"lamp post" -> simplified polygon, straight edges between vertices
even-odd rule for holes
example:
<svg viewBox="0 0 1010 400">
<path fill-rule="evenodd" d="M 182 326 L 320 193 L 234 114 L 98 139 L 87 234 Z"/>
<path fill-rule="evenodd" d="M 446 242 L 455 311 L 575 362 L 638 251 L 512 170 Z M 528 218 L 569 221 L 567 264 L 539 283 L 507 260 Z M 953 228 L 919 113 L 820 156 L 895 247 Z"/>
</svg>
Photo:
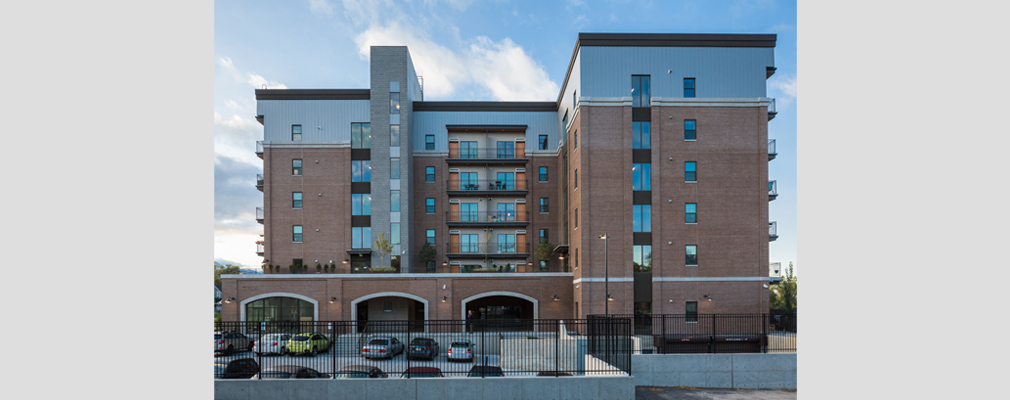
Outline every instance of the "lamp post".
<svg viewBox="0 0 1010 400">
<path fill-rule="evenodd" d="M 609 291 L 609 233 L 605 233 L 598 238 L 605 240 L 605 290 L 606 294 L 605 305 L 605 315 L 609 316 L 609 302 L 611 301 L 611 297 Z"/>
</svg>

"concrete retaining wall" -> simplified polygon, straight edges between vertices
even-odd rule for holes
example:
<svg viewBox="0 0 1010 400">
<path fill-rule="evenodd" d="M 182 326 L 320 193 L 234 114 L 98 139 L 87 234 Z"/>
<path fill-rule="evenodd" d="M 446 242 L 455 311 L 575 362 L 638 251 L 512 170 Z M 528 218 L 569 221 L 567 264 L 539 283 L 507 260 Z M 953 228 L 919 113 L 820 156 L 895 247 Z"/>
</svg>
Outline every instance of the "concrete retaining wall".
<svg viewBox="0 0 1010 400">
<path fill-rule="evenodd" d="M 545 377 L 523 378 L 504 377 L 498 378 L 442 378 L 386 379 L 292 380 L 215 380 L 215 400 L 317 399 L 334 398 L 361 400 L 422 399 L 442 400 L 447 399 L 479 399 L 483 400 L 518 399 L 608 399 L 631 400 L 635 398 L 634 378 L 626 376 L 614 377 Z"/>
<path fill-rule="evenodd" d="M 632 375 L 635 380 L 634 386 L 685 386 L 710 388 L 771 389 L 797 389 L 797 358 L 794 354 L 694 354 L 632 355 Z"/>
</svg>

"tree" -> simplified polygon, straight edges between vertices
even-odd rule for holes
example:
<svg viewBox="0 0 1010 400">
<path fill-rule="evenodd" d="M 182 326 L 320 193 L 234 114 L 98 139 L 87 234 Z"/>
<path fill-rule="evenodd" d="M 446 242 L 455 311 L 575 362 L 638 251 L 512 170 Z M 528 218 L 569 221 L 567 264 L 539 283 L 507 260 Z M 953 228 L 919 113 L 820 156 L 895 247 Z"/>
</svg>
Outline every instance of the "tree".
<svg viewBox="0 0 1010 400">
<path fill-rule="evenodd" d="M 537 259 L 541 261 L 542 265 L 546 265 L 550 258 L 554 252 L 554 245 L 549 243 L 546 239 L 541 239 L 541 240 L 536 249 L 534 255 Z"/>
<path fill-rule="evenodd" d="M 437 251 L 426 241 L 419 253 L 419 259 L 426 265 L 431 262 L 435 260 L 437 256 Z M 432 270 L 428 272 L 433 272 Z"/>
<path fill-rule="evenodd" d="M 785 275 L 779 283 L 773 286 L 769 292 L 771 309 L 784 310 L 787 312 L 793 312 L 797 306 L 797 279 L 793 274 L 793 264 L 790 262 Z"/>
<path fill-rule="evenodd" d="M 380 263 L 379 267 L 384 266 L 384 257 L 392 252 L 393 248 L 389 240 L 385 236 L 384 232 L 379 232 L 377 235 L 377 239 L 374 244 L 375 250 L 379 255 L 380 259 Z"/>
<path fill-rule="evenodd" d="M 241 274 L 240 270 L 240 266 L 236 266 L 231 264 L 220 264 L 214 263 L 214 284 L 218 286 L 222 284 L 221 278 L 220 276 L 224 274 Z"/>
</svg>

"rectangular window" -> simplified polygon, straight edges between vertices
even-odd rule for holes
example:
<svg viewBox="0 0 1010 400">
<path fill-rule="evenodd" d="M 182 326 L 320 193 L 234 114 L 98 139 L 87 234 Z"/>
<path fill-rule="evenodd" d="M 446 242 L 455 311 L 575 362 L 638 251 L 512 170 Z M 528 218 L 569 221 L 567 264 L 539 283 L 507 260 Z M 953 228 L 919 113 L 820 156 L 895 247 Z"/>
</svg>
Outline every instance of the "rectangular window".
<svg viewBox="0 0 1010 400">
<path fill-rule="evenodd" d="M 461 190 L 477 190 L 479 187 L 478 176 L 476 172 L 464 172 L 459 173 L 460 185 Z"/>
<path fill-rule="evenodd" d="M 696 140 L 696 120 L 684 120 L 684 140 Z"/>
<path fill-rule="evenodd" d="M 633 245 L 633 268 L 634 272 L 650 272 L 652 269 L 652 254 L 651 245 Z"/>
<path fill-rule="evenodd" d="M 462 159 L 478 159 L 478 150 L 476 141 L 460 141 L 459 144 L 459 157 Z"/>
<path fill-rule="evenodd" d="M 573 132 L 573 142 L 574 150 L 577 150 L 578 148 L 578 132 L 577 130 Z"/>
<path fill-rule="evenodd" d="M 697 249 L 697 245 L 687 245 L 685 249 L 686 259 L 686 265 L 691 266 L 697 266 L 698 264 Z"/>
<path fill-rule="evenodd" d="M 292 175 L 295 176 L 301 176 L 302 174 L 302 160 L 300 159 L 293 159 L 292 162 Z"/>
<path fill-rule="evenodd" d="M 632 89 L 633 107 L 650 107 L 650 75 L 632 75 Z"/>
<path fill-rule="evenodd" d="M 429 214 L 431 214 L 435 213 L 435 199 L 433 198 L 426 198 L 425 203 L 425 208 L 426 206 L 425 212 Z"/>
<path fill-rule="evenodd" d="M 572 105 L 573 109 L 576 108 L 577 104 L 577 91 L 573 91 L 573 101 Z"/>
<path fill-rule="evenodd" d="M 477 203 L 462 203 L 460 211 L 460 221 L 467 222 L 475 222 L 479 220 L 478 205 Z"/>
<path fill-rule="evenodd" d="M 651 163 L 633 163 L 633 190 L 651 190 Z"/>
<path fill-rule="evenodd" d="M 685 162 L 685 182 L 696 182 L 696 162 Z"/>
<path fill-rule="evenodd" d="M 302 242 L 303 238 L 302 237 L 302 226 L 300 225 L 294 225 L 293 228 L 293 241 L 296 242 Z"/>
<path fill-rule="evenodd" d="M 292 125 L 291 134 L 292 132 L 292 141 L 301 141 L 302 133 L 302 125 Z"/>
<path fill-rule="evenodd" d="M 459 235 L 460 241 L 460 253 L 478 253 L 480 246 L 478 242 L 479 238 L 477 234 L 463 234 Z"/>
<path fill-rule="evenodd" d="M 293 197 L 292 195 L 293 203 L 293 208 L 296 209 L 301 209 L 302 207 L 302 192 L 293 192 Z"/>
<path fill-rule="evenodd" d="M 425 181 L 428 182 L 434 182 L 435 180 L 435 170 L 433 166 L 427 166 L 429 167 L 425 167 Z"/>
<path fill-rule="evenodd" d="M 515 158 L 515 142 L 496 142 L 496 158 L 501 159 L 511 159 Z"/>
<path fill-rule="evenodd" d="M 390 158 L 390 179 L 400 179 L 400 158 Z"/>
<path fill-rule="evenodd" d="M 516 234 L 497 234 L 497 253 L 516 253 Z"/>
<path fill-rule="evenodd" d="M 539 135 L 539 141 L 538 139 L 539 149 L 542 150 L 546 150 L 548 149 L 548 145 L 547 141 L 548 139 L 548 135 Z"/>
<path fill-rule="evenodd" d="M 633 232 L 651 232 L 651 205 L 633 205 Z"/>
<path fill-rule="evenodd" d="M 400 134 L 400 125 L 390 125 L 390 147 L 396 147 L 400 146 L 399 142 Z"/>
<path fill-rule="evenodd" d="M 540 198 L 540 213 L 549 213 L 549 198 Z"/>
<path fill-rule="evenodd" d="M 540 229 L 539 232 L 539 242 L 549 242 L 549 234 L 548 229 Z"/>
<path fill-rule="evenodd" d="M 495 190 L 515 190 L 515 172 L 497 172 L 496 175 L 497 179 L 495 183 Z"/>
<path fill-rule="evenodd" d="M 574 172 L 574 189 L 578 189 L 578 181 L 579 183 L 578 174 L 578 169 L 575 169 Z"/>
<path fill-rule="evenodd" d="M 685 313 L 685 322 L 697 322 L 698 318 L 697 311 L 697 302 L 691 301 L 686 302 Z"/>
<path fill-rule="evenodd" d="M 497 208 L 496 221 L 515 221 L 516 217 L 515 204 L 513 203 L 498 203 Z"/>
<path fill-rule="evenodd" d="M 548 167 L 544 166 L 540 166 L 542 167 L 539 167 L 539 181 L 542 182 L 547 182 L 548 180 Z"/>
<path fill-rule="evenodd" d="M 371 248 L 371 240 L 370 227 L 352 227 L 352 248 L 356 249 L 360 249 Z"/>
<path fill-rule="evenodd" d="M 425 150 L 434 150 L 435 148 L 435 140 L 434 135 L 425 135 Z"/>
<path fill-rule="evenodd" d="M 400 212 L 400 191 L 396 190 L 390 191 L 390 212 Z"/>
<path fill-rule="evenodd" d="M 651 147 L 650 128 L 651 122 L 633 122 L 633 149 L 650 149 Z"/>
<path fill-rule="evenodd" d="M 371 194 L 352 194 L 352 215 L 370 215 Z"/>
<path fill-rule="evenodd" d="M 685 223 L 697 223 L 696 208 L 696 203 L 685 203 Z"/>
<path fill-rule="evenodd" d="M 396 92 L 392 92 L 390 95 L 390 114 L 399 114 L 400 110 L 400 93 Z"/>
<path fill-rule="evenodd" d="M 371 136 L 370 123 L 351 123 L 351 148 L 360 149 L 369 149 L 370 147 Z"/>
<path fill-rule="evenodd" d="M 684 78 L 684 98 L 692 98 L 696 97 L 695 94 L 695 78 Z"/>
<path fill-rule="evenodd" d="M 430 230 L 426 230 L 426 241 L 429 245 L 433 246 L 436 244 L 435 241 L 435 230 L 428 229 Z"/>
<path fill-rule="evenodd" d="M 352 182 L 370 182 L 371 171 L 370 160 L 351 160 L 352 168 Z"/>
<path fill-rule="evenodd" d="M 577 208 L 575 209 L 574 228 L 577 229 L 578 229 L 579 214 L 579 209 Z"/>
<path fill-rule="evenodd" d="M 400 244 L 400 223 L 391 223 L 391 230 L 390 228 L 391 233 L 390 244 L 392 245 L 396 245 Z"/>
</svg>

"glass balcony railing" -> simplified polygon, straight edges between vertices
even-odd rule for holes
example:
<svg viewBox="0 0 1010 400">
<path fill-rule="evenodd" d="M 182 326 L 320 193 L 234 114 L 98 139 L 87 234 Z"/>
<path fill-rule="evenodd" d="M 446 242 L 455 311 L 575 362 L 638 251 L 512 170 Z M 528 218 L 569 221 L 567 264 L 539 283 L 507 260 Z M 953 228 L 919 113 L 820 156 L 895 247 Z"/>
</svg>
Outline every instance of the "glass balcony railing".
<svg viewBox="0 0 1010 400">
<path fill-rule="evenodd" d="M 777 181 L 773 180 L 768 182 L 768 189 L 769 201 L 773 200 L 777 198 Z"/>
<path fill-rule="evenodd" d="M 259 158 L 263 159 L 263 151 L 264 153 L 263 146 L 263 141 L 256 141 L 256 148 L 255 153 Z"/>
<path fill-rule="evenodd" d="M 262 192 L 264 189 L 264 178 L 263 174 L 257 174 L 256 181 L 256 188 Z"/>
<path fill-rule="evenodd" d="M 492 225 L 507 225 L 511 223 L 516 223 L 519 225 L 526 225 L 529 220 L 529 212 L 516 212 L 515 210 L 505 211 L 498 211 L 492 210 L 490 211 L 450 211 L 446 212 L 446 221 L 450 224 L 464 224 L 471 223 L 477 225 L 489 224 Z"/>
<path fill-rule="evenodd" d="M 776 143 L 775 139 L 771 139 L 769 140 L 768 141 L 768 159 L 769 161 L 774 159 L 777 155 L 776 147 Z"/>
<path fill-rule="evenodd" d="M 774 221 L 769 223 L 769 240 L 772 241 L 776 240 L 778 238 L 777 231 L 777 222 L 774 222 Z"/>
<path fill-rule="evenodd" d="M 512 255 L 527 254 L 529 246 L 527 242 L 510 242 L 489 241 L 483 242 L 450 243 L 446 244 L 446 253 L 451 257 L 455 256 L 478 255 L 480 256 L 487 255 L 491 256 L 496 255 Z"/>
<path fill-rule="evenodd" d="M 256 207 L 256 219 L 258 223 L 264 223 L 264 211 L 263 207 Z"/>
<path fill-rule="evenodd" d="M 505 147 L 489 148 L 463 147 L 455 148 L 450 142 L 449 154 L 446 160 L 516 160 L 525 159 L 525 151 L 524 147 Z"/>
<path fill-rule="evenodd" d="M 481 192 L 520 191 L 526 191 L 529 183 L 524 179 L 512 179 L 504 178 L 502 179 L 473 179 L 469 180 L 463 179 L 451 179 L 447 180 L 447 187 L 449 191 L 476 192 Z"/>
</svg>

